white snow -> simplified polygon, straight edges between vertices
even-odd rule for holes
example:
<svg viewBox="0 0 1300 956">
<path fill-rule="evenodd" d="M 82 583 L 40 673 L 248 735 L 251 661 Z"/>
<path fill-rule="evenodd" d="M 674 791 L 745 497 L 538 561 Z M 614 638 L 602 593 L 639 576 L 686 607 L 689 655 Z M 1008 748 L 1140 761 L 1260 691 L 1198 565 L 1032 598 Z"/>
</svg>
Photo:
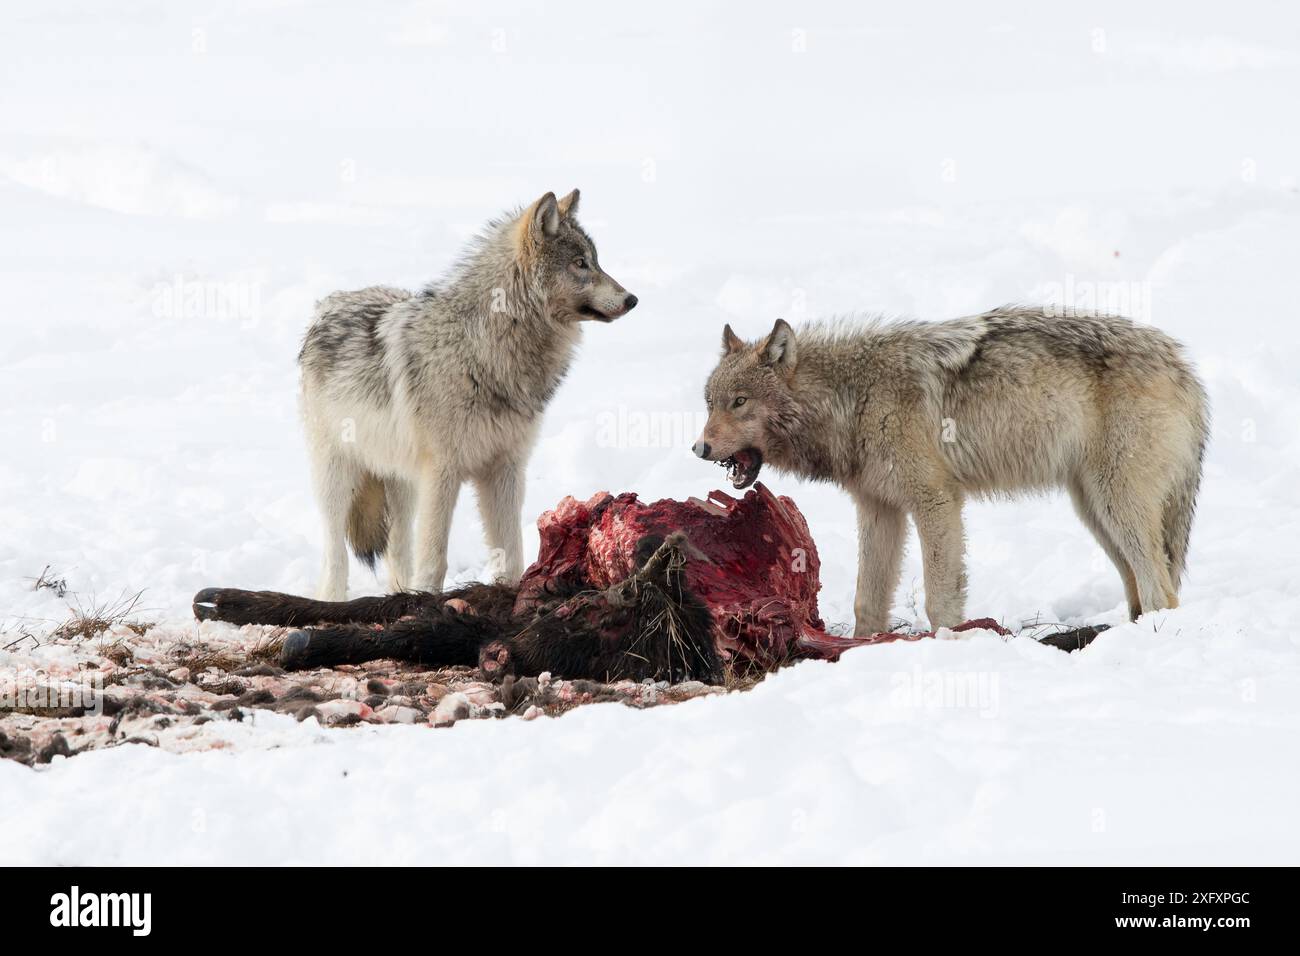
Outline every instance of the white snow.
<svg viewBox="0 0 1300 956">
<path fill-rule="evenodd" d="M 479 223 L 509 206 L 577 186 L 605 267 L 642 299 L 625 321 L 588 329 L 579 360 L 551 408 L 528 476 L 528 520 L 567 494 L 635 490 L 645 498 L 702 495 L 723 476 L 688 453 L 724 321 L 755 337 L 773 322 L 862 311 L 940 319 L 1018 300 L 1118 308 L 1186 342 L 1211 391 L 1215 423 L 1181 608 L 1125 625 L 1119 579 L 1061 496 L 969 506 L 970 616 L 1118 625 L 1080 655 L 989 635 L 875 647 L 782 671 L 752 691 L 643 711 L 601 704 L 549 719 L 331 730 L 269 713 L 222 726 L 228 749 L 176 755 L 137 745 L 81 755 L 37 770 L 0 760 L 0 817 L 9 821 L 2 863 L 940 862 L 1297 863 L 1300 786 L 1300 509 L 1300 348 L 1293 280 L 1300 257 L 1300 130 L 1291 119 L 1300 71 L 1296 13 L 1246 2 L 1230 20 L 1181 5 L 1100 3 L 1072 13 L 1018 8 L 747 4 L 743 13 L 691 2 L 617 11 L 597 2 L 546 13 L 523 4 L 412 3 L 358 14 L 354 5 L 119 3 L 108 9 L 87 1 L 15 13 L 0 39 L 6 82 L 0 144 L 0 628 L 8 640 L 66 617 L 67 602 L 31 585 L 47 564 L 85 601 L 145 589 L 142 616 L 185 627 L 194 590 L 216 584 L 309 592 L 321 542 L 296 417 L 296 350 L 315 299 L 335 289 L 382 283 L 416 286 L 439 274 Z M 803 508 L 822 553 L 825 619 L 850 622 L 855 558 L 852 506 L 836 489 L 764 476 Z M 468 492 L 453 528 L 451 564 L 461 580 L 479 575 L 487 559 Z M 894 613 L 916 621 L 922 572 L 913 540 Z M 381 580 L 354 566 L 353 592 L 379 592 Z"/>
</svg>

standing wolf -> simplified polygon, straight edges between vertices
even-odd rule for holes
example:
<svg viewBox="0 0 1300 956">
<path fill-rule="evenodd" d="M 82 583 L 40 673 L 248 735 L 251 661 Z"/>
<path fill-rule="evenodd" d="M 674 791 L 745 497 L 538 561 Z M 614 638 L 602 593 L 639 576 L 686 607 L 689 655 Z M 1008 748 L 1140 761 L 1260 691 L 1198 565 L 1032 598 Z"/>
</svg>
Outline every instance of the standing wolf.
<svg viewBox="0 0 1300 956">
<path fill-rule="evenodd" d="M 581 335 L 578 323 L 588 319 L 609 322 L 631 310 L 638 300 L 600 268 L 594 244 L 575 219 L 579 193 L 575 190 L 560 201 L 550 192 L 522 211 L 492 223 L 447 277 L 416 294 L 383 286 L 333 294 L 321 301 L 301 351 L 303 412 L 327 543 L 319 593 L 323 600 L 344 600 L 347 586 L 347 543 L 369 565 L 382 553 L 389 567 L 390 589 L 442 590 L 449 530 L 460 487 L 468 479 L 475 484 L 486 538 L 501 580 L 516 583 L 523 569 L 521 518 L 525 468 L 545 408 L 566 373 Z"/>
<path fill-rule="evenodd" d="M 1064 486 L 1082 518 L 1123 578 L 1130 615 L 1176 606 L 1208 433 L 1207 396 L 1176 342 L 1159 331 L 1114 316 L 1048 315 L 1043 309 L 1006 307 L 982 315 L 936 323 L 870 324 L 863 328 L 813 324 L 797 333 L 781 319 L 762 342 L 747 346 L 726 326 L 723 335 L 724 354 L 704 390 L 710 417 L 693 451 L 702 458 L 726 463 L 736 488 L 750 485 L 765 462 L 803 477 L 834 482 L 849 492 L 858 507 L 859 565 L 855 610 L 857 635 L 883 630 L 900 572 L 906 515 L 911 514 L 922 546 L 927 614 L 934 628 L 963 622 L 966 577 L 961 513 L 963 498 Z"/>
</svg>

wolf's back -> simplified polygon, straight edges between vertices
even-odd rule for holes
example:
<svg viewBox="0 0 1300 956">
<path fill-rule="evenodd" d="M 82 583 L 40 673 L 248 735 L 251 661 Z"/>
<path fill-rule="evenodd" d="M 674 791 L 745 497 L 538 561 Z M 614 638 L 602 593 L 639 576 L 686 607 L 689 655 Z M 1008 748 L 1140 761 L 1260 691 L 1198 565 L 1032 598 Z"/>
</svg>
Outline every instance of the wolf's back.
<svg viewBox="0 0 1300 956">
<path fill-rule="evenodd" d="M 307 330 L 298 360 L 305 371 L 325 371 L 336 364 L 339 359 L 367 357 L 377 348 L 376 332 L 381 319 L 394 304 L 408 300 L 413 296 L 410 291 L 393 287 L 374 286 L 354 291 L 337 291 L 316 302 L 314 320 Z"/>
</svg>

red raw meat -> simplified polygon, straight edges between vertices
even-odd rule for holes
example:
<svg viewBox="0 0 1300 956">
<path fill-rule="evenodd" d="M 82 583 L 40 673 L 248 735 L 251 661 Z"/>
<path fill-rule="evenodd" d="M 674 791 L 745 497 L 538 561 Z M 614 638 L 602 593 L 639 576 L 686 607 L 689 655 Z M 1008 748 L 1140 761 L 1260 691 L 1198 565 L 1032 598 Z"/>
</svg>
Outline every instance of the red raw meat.
<svg viewBox="0 0 1300 956">
<path fill-rule="evenodd" d="M 857 638 L 829 635 L 817 607 L 820 561 L 805 520 L 791 498 L 773 495 L 761 482 L 739 499 L 715 490 L 704 500 L 640 502 L 634 493 L 599 493 L 585 502 L 568 497 L 538 519 L 540 543 L 538 560 L 524 573 L 515 607 L 518 614 L 537 604 L 560 583 L 607 588 L 630 576 L 638 541 L 645 535 L 665 536 L 679 530 L 686 533 L 693 550 L 685 570 L 688 587 L 707 604 L 715 620 L 718 652 L 764 663 L 796 656 L 836 659 L 846 648 L 923 635 L 880 634 Z M 980 626 L 998 628 L 991 620 L 962 624 L 962 629 Z"/>
</svg>

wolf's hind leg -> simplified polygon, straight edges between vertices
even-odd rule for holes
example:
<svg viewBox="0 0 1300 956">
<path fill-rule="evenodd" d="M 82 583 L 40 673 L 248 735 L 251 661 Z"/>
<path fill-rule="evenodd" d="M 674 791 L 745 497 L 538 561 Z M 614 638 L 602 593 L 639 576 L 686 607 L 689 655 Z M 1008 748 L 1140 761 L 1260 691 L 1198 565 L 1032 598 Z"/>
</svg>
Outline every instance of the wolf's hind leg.
<svg viewBox="0 0 1300 956">
<path fill-rule="evenodd" d="M 453 515 L 462 478 L 443 463 L 434 463 L 427 467 L 419 480 L 416 499 L 417 569 L 414 583 L 417 589 L 427 591 L 441 591 L 446 574 L 448 542 Z"/>
<path fill-rule="evenodd" d="M 342 601 L 346 598 L 348 574 L 348 556 L 346 538 L 348 518 L 354 495 L 361 478 L 361 470 L 344 456 L 325 449 L 313 456 L 313 477 L 322 520 L 324 550 L 318 596 L 322 601 Z"/>
<path fill-rule="evenodd" d="M 523 553 L 521 519 L 524 490 L 524 466 L 521 462 L 509 461 L 497 464 L 484 475 L 474 478 L 480 513 L 497 580 L 507 584 L 517 584 L 523 573 Z"/>
<path fill-rule="evenodd" d="M 389 576 L 389 590 L 394 593 L 412 588 L 414 583 L 412 568 L 413 538 L 413 525 L 416 497 L 414 485 L 403 479 L 390 477 L 385 479 L 389 526 L 388 544 L 385 555 Z"/>
<path fill-rule="evenodd" d="M 1162 517 L 1159 506 L 1143 493 L 1141 483 L 1128 482 L 1123 475 L 1112 475 L 1104 487 L 1095 478 L 1086 490 L 1100 524 L 1131 570 L 1136 591 L 1140 613 L 1178 607 L 1177 597 L 1172 585 L 1162 539 Z"/>
<path fill-rule="evenodd" d="M 1082 482 L 1073 479 L 1069 484 L 1069 492 L 1077 513 L 1084 524 L 1091 532 L 1099 545 L 1113 563 L 1123 582 L 1130 620 L 1135 620 L 1140 616 L 1142 609 L 1136 581 L 1133 571 L 1117 545 L 1111 538 Z"/>
</svg>

